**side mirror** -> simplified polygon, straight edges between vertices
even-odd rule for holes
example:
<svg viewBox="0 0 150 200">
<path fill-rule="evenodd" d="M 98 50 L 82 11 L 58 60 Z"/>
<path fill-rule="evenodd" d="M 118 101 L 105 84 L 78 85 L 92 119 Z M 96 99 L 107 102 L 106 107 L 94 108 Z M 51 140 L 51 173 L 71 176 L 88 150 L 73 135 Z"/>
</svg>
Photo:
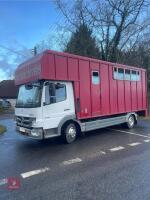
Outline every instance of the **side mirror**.
<svg viewBox="0 0 150 200">
<path fill-rule="evenodd" d="M 64 84 L 58 83 L 57 83 L 55 87 L 57 88 L 55 89 L 59 89 L 64 87 Z"/>
<path fill-rule="evenodd" d="M 46 104 L 47 103 L 43 102 L 43 106 L 46 106 Z"/>
<path fill-rule="evenodd" d="M 26 85 L 25 86 L 26 90 L 31 90 L 33 87 L 33 85 L 28 85 L 30 84 Z"/>
</svg>

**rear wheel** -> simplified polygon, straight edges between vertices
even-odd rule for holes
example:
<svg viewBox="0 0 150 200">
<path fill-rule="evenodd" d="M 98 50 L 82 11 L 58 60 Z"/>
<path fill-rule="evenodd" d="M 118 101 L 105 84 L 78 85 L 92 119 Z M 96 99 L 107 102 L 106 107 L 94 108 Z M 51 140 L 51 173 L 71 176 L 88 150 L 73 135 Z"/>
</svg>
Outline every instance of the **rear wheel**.
<svg viewBox="0 0 150 200">
<path fill-rule="evenodd" d="M 70 123 L 66 125 L 65 125 L 62 130 L 62 135 L 64 142 L 69 144 L 75 141 L 77 136 L 77 128 L 75 124 L 74 123 Z"/>
<path fill-rule="evenodd" d="M 136 122 L 134 115 L 130 115 L 128 118 L 128 121 L 126 123 L 126 127 L 129 129 L 133 128 Z"/>
</svg>

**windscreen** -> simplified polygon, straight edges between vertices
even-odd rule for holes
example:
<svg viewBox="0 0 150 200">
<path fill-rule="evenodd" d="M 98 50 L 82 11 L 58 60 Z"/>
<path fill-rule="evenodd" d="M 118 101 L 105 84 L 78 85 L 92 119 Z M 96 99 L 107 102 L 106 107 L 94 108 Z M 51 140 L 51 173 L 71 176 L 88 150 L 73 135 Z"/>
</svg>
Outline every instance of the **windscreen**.
<svg viewBox="0 0 150 200">
<path fill-rule="evenodd" d="M 25 108 L 29 107 L 31 108 L 36 107 L 40 107 L 41 105 L 41 100 L 42 86 L 39 84 L 33 84 L 29 85 L 24 85 L 20 86 L 17 100 L 16 105 L 16 107 L 21 107 Z"/>
</svg>

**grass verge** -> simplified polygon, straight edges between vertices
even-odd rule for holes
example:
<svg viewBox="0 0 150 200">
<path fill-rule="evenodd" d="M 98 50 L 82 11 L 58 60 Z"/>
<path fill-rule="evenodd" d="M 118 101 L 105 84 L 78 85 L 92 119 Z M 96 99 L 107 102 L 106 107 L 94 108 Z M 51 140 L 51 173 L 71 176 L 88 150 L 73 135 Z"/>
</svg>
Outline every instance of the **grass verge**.
<svg viewBox="0 0 150 200">
<path fill-rule="evenodd" d="M 4 134 L 3 133 L 7 131 L 5 130 L 7 130 L 5 126 L 1 125 L 0 126 L 0 134 Z"/>
<path fill-rule="evenodd" d="M 4 110 L 0 107 L 0 115 L 3 114 Z"/>
<path fill-rule="evenodd" d="M 145 117 L 141 117 L 140 115 L 139 119 L 146 120 L 150 120 L 150 116 Z"/>
</svg>

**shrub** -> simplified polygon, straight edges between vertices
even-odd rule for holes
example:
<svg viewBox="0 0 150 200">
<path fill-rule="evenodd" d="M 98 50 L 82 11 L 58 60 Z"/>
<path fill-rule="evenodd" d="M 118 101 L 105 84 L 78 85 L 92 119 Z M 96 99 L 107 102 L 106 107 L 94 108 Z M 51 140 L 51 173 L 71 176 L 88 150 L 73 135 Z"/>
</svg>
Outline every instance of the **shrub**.
<svg viewBox="0 0 150 200">
<path fill-rule="evenodd" d="M 0 125 L 0 134 L 4 133 L 6 131 L 6 127 L 2 125 Z"/>
</svg>

